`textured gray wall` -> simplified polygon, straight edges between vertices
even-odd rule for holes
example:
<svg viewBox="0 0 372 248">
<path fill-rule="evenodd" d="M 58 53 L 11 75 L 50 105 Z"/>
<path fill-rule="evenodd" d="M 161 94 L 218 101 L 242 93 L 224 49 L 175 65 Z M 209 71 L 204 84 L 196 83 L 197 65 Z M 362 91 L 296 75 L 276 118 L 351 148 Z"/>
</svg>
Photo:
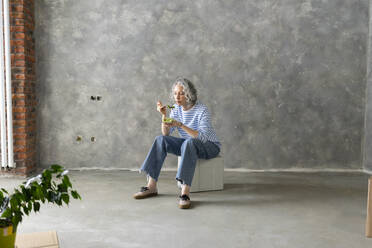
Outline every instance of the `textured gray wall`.
<svg viewBox="0 0 372 248">
<path fill-rule="evenodd" d="M 372 56 L 372 36 L 371 32 L 372 22 L 372 18 L 370 14 L 369 19 L 369 23 L 370 31 L 368 36 L 367 63 L 367 78 L 365 108 L 365 123 L 363 149 L 363 167 L 365 170 L 372 171 Z M 369 11 L 372 13 L 372 2 L 370 1 Z"/>
<path fill-rule="evenodd" d="M 157 98 L 167 103 L 170 84 L 177 75 L 183 75 L 194 81 L 200 93 L 200 99 L 209 107 L 214 119 L 214 126 L 223 144 L 226 168 L 266 169 L 297 168 L 361 168 L 361 147 L 364 118 L 364 101 L 366 81 L 366 53 L 368 30 L 368 0 L 281 0 L 182 1 L 94 0 L 36 0 L 36 39 L 39 104 L 39 151 L 41 164 L 60 163 L 70 168 L 81 167 L 139 168 L 155 136 L 160 134 L 160 117 L 154 108 Z M 91 95 L 101 95 L 104 101 L 98 102 L 89 100 Z M 175 158 L 168 160 L 166 166 L 175 166 Z M 83 141 L 75 141 L 78 135 L 83 137 Z M 95 142 L 90 141 L 91 136 L 97 137 Z"/>
</svg>

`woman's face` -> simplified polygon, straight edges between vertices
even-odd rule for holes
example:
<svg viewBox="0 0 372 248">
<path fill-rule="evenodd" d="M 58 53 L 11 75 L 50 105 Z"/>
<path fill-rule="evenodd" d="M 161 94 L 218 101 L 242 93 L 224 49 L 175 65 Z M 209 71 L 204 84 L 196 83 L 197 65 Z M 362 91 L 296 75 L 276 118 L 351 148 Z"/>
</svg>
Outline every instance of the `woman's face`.
<svg viewBox="0 0 372 248">
<path fill-rule="evenodd" d="M 174 89 L 174 99 L 177 105 L 186 107 L 186 99 L 185 94 L 183 90 L 183 86 L 179 85 L 175 85 L 177 86 Z"/>
</svg>

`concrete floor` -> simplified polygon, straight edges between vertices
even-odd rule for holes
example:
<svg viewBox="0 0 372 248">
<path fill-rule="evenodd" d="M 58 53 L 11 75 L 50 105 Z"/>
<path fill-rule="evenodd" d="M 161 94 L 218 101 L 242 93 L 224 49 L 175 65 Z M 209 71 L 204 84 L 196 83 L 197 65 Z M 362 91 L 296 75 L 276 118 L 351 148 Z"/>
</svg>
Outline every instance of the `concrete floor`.
<svg viewBox="0 0 372 248">
<path fill-rule="evenodd" d="M 134 200 L 131 195 L 144 184 L 145 178 L 137 172 L 123 171 L 72 171 L 70 175 L 74 185 L 83 197 L 82 201 L 73 200 L 69 207 L 60 208 L 52 205 L 42 205 L 40 213 L 25 218 L 19 228 L 18 233 L 25 233 L 52 230 L 57 230 L 61 248 L 68 248 L 171 247 L 216 247 L 293 248 L 353 248 L 372 247 L 372 239 L 365 238 L 364 233 L 366 209 L 367 185 L 368 175 L 357 173 L 248 173 L 225 172 L 225 189 L 221 191 L 198 193 L 191 194 L 193 208 L 188 210 L 177 209 L 177 198 L 178 192 L 174 178 L 176 172 L 163 172 L 159 182 L 159 197 L 142 200 Z M 0 178 L 0 187 L 10 188 L 25 180 L 8 178 Z"/>
</svg>

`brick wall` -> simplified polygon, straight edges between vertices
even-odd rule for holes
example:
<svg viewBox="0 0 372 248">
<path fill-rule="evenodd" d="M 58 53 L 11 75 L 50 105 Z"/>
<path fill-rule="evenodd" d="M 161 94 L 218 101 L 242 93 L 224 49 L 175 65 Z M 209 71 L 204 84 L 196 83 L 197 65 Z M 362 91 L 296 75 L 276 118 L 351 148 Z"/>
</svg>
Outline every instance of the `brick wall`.
<svg viewBox="0 0 372 248">
<path fill-rule="evenodd" d="M 10 12 L 10 32 L 12 79 L 13 124 L 14 144 L 14 160 L 16 164 L 16 168 L 8 171 L 2 171 L 2 173 L 10 173 L 24 175 L 28 175 L 36 169 L 36 106 L 37 102 L 35 88 L 35 43 L 33 38 L 34 24 L 34 0 L 9 0 Z"/>
</svg>

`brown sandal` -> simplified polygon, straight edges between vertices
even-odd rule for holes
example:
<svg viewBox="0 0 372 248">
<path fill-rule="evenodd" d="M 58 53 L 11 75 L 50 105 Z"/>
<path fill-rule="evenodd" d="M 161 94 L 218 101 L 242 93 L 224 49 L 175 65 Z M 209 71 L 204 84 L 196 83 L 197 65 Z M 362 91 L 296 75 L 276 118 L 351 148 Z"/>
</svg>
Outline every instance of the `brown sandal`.
<svg viewBox="0 0 372 248">
<path fill-rule="evenodd" d="M 178 198 L 180 198 L 179 203 L 179 208 L 182 209 L 186 209 L 190 208 L 191 204 L 191 203 L 190 199 L 188 195 L 184 194 L 185 195 L 182 195 Z"/>
<path fill-rule="evenodd" d="M 133 197 L 136 199 L 144 199 L 150 197 L 156 196 L 158 195 L 157 191 L 149 191 L 151 190 L 147 187 L 141 187 L 140 191 L 134 194 Z"/>
</svg>

